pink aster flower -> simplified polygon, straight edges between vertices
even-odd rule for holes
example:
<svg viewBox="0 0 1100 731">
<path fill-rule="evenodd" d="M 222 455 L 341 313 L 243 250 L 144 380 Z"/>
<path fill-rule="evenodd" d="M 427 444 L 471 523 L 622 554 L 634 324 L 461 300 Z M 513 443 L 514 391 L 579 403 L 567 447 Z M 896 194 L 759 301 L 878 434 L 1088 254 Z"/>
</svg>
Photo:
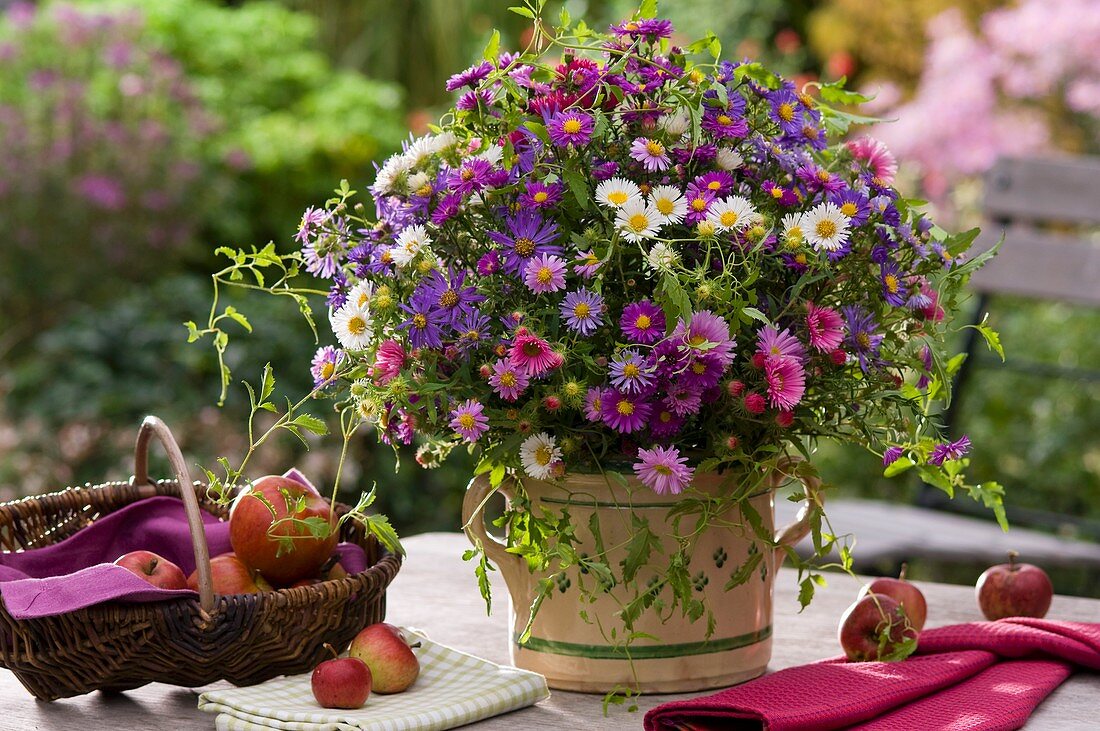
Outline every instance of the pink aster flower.
<svg viewBox="0 0 1100 731">
<path fill-rule="evenodd" d="M 470 399 L 451 412 L 452 420 L 449 425 L 468 442 L 476 442 L 488 429 L 488 419 L 484 414 L 483 404 L 474 399 Z"/>
<path fill-rule="evenodd" d="M 670 159 L 664 145 L 658 141 L 648 138 L 640 137 L 635 139 L 630 149 L 631 158 L 641 163 L 647 171 L 652 172 L 667 170 L 670 165 Z"/>
<path fill-rule="evenodd" d="M 765 376 L 767 383 L 767 390 L 768 400 L 772 406 L 784 410 L 790 410 L 799 403 L 805 391 L 805 372 L 802 366 L 796 359 L 787 357 L 768 357 L 765 363 Z"/>
<path fill-rule="evenodd" d="M 830 308 L 818 307 L 812 302 L 807 302 L 806 324 L 810 346 L 819 352 L 829 352 L 836 349 L 843 340 L 843 321 L 839 313 Z"/>
<path fill-rule="evenodd" d="M 517 332 L 510 351 L 510 363 L 516 368 L 528 376 L 539 376 L 562 365 L 563 361 L 562 356 L 554 351 L 548 342 L 524 329 Z"/>
<path fill-rule="evenodd" d="M 667 439 L 678 433 L 682 427 L 684 422 L 684 418 L 676 414 L 666 407 L 662 405 L 656 411 L 650 420 L 649 425 L 650 434 L 657 439 Z"/>
<path fill-rule="evenodd" d="M 787 357 L 802 360 L 805 356 L 805 350 L 800 341 L 786 329 L 779 331 L 775 326 L 766 326 L 759 331 L 758 338 L 758 353 L 763 354 L 766 358 Z"/>
<path fill-rule="evenodd" d="M 701 394 L 698 390 L 682 384 L 677 384 L 670 389 L 662 404 L 678 416 L 687 416 L 698 412 L 702 404 Z"/>
<path fill-rule="evenodd" d="M 566 264 L 561 258 L 555 255 L 545 253 L 530 260 L 527 265 L 524 272 L 524 282 L 534 293 L 547 293 L 557 291 L 565 288 L 565 275 Z"/>
<path fill-rule="evenodd" d="M 854 158 L 868 167 L 874 177 L 880 180 L 885 185 L 892 184 L 898 169 L 897 160 L 884 143 L 874 138 L 868 137 L 861 137 L 847 142 L 847 146 Z"/>
<path fill-rule="evenodd" d="M 589 389 L 585 397 L 584 414 L 589 421 L 598 422 L 602 422 L 602 408 L 603 400 L 610 397 L 614 393 L 609 389 L 593 387 Z"/>
<path fill-rule="evenodd" d="M 591 139 L 594 128 L 594 123 L 591 116 L 577 110 L 561 111 L 548 118 L 546 126 L 551 142 L 556 146 L 565 147 L 571 144 L 575 146 L 585 146 Z"/>
<path fill-rule="evenodd" d="M 584 252 L 579 252 L 578 258 L 574 259 L 574 264 L 573 269 L 574 273 L 586 279 L 593 277 L 603 264 L 591 249 Z"/>
<path fill-rule="evenodd" d="M 664 337 L 666 324 L 663 310 L 647 299 L 627 305 L 624 309 L 620 321 L 620 325 L 624 334 L 633 342 L 644 344 L 650 344 Z"/>
<path fill-rule="evenodd" d="M 621 433 L 631 433 L 639 430 L 646 426 L 652 409 L 651 405 L 638 396 L 612 390 L 601 399 L 601 413 L 603 421 L 609 426 Z"/>
<path fill-rule="evenodd" d="M 724 365 L 728 365 L 733 359 L 733 349 L 736 341 L 731 337 L 728 325 L 723 318 L 704 309 L 693 314 L 691 320 L 686 324 L 681 319 L 672 336 L 689 349 L 697 349 L 715 358 Z"/>
<path fill-rule="evenodd" d="M 658 494 L 678 494 L 689 485 L 694 474 L 694 469 L 687 466 L 687 458 L 681 456 L 678 449 L 674 447 L 666 448 L 656 445 L 650 450 L 638 449 L 638 461 L 634 466 L 635 473 L 640 480 Z"/>
<path fill-rule="evenodd" d="M 942 465 L 945 461 L 961 459 L 970 449 L 971 443 L 968 437 L 965 435 L 955 442 L 948 442 L 935 445 L 928 459 L 929 464 L 938 465 Z"/>
<path fill-rule="evenodd" d="M 529 376 L 509 360 L 500 359 L 492 366 L 492 374 L 489 379 L 489 383 L 500 397 L 507 401 L 515 401 L 529 384 Z"/>
<path fill-rule="evenodd" d="M 377 350 L 374 364 L 371 370 L 372 377 L 376 384 L 384 385 L 398 375 L 406 363 L 407 356 L 402 344 L 392 339 L 381 343 Z"/>
</svg>

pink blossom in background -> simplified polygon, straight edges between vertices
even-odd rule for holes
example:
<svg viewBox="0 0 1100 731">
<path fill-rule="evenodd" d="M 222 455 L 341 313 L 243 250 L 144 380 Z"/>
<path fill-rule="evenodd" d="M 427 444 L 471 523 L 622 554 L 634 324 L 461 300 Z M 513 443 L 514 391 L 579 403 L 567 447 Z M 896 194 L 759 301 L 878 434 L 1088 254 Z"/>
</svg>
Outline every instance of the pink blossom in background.
<svg viewBox="0 0 1100 731">
<path fill-rule="evenodd" d="M 94 174 L 88 174 L 76 179 L 74 183 L 75 190 L 88 201 L 100 208 L 108 210 L 119 210 L 126 204 L 125 192 L 121 184 L 116 180 L 104 175 Z"/>
</svg>

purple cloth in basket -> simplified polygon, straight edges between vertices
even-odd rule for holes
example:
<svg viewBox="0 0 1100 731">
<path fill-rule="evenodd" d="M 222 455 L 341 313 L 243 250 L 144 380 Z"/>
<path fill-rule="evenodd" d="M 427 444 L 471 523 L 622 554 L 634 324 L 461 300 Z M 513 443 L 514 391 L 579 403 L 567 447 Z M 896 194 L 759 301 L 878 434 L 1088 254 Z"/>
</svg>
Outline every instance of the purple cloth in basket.
<svg viewBox="0 0 1100 731">
<path fill-rule="evenodd" d="M 174 497 L 160 496 L 138 501 L 103 517 L 58 543 L 43 547 L 14 553 L 0 553 L 0 595 L 9 613 L 18 620 L 60 614 L 107 601 L 149 602 L 197 594 L 189 590 L 165 590 L 154 587 L 128 570 L 111 563 L 120 556 L 134 550 L 150 550 L 175 563 L 188 575 L 194 570 L 195 564 L 190 534 L 182 500 Z M 231 551 L 228 523 L 202 510 L 210 556 Z M 366 553 L 356 544 L 342 543 L 336 548 L 341 563 L 350 574 L 367 569 Z M 287 474 L 297 480 L 297 474 Z"/>
</svg>

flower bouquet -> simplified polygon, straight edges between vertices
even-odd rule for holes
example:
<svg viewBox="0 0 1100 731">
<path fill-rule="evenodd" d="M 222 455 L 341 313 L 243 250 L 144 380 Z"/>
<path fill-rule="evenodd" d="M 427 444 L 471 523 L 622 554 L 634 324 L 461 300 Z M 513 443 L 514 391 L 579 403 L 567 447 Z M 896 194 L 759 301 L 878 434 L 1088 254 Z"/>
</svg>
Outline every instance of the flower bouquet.
<svg viewBox="0 0 1100 731">
<path fill-rule="evenodd" d="M 772 573 L 784 555 L 798 568 L 803 603 L 821 577 L 786 544 L 811 531 L 819 558 L 835 550 L 849 566 L 848 544 L 826 527 L 811 455 L 821 438 L 860 444 L 883 459 L 888 476 L 910 469 L 950 493 L 960 488 L 1000 513 L 1000 486 L 966 484 L 962 472 L 969 443 L 938 440 L 933 404 L 949 399 L 951 375 L 961 360 L 947 358 L 945 340 L 962 285 L 985 257 L 966 257 L 977 230 L 950 236 L 890 185 L 897 165 L 887 148 L 868 136 L 834 144 L 850 124 L 871 121 L 838 108 L 864 100 L 836 83 L 797 88 L 756 63 L 723 61 L 714 35 L 681 47 L 651 4 L 603 34 L 563 15 L 551 30 L 537 1 L 513 10 L 534 20 L 533 41 L 523 53 L 502 53 L 495 33 L 480 62 L 446 82 L 458 98 L 441 122 L 379 167 L 364 204 L 345 181 L 325 205 L 306 210 L 297 237 L 299 251 L 225 250 L 232 261 L 214 283 L 242 283 L 297 300 L 308 317 L 308 295 L 326 296 L 331 335 L 313 359 L 314 394 L 333 401 L 346 439 L 368 423 L 387 445 L 418 444 L 417 462 L 434 467 L 458 447 L 480 457 L 464 518 L 476 545 L 469 553 L 486 599 L 492 562 L 504 568 L 516 613 L 516 662 L 545 672 L 557 686 L 591 689 L 616 683 L 667 690 L 701 685 L 638 679 L 639 662 L 720 652 L 727 667 L 701 684 L 720 684 L 761 672 L 768 659 Z M 801 522 L 779 538 L 772 533 L 772 488 L 790 476 L 811 487 Z M 484 531 L 480 510 L 494 491 L 506 493 L 505 544 Z M 215 308 L 205 330 L 191 325 L 193 338 L 211 333 L 220 354 L 229 338 L 222 326 L 240 312 Z M 582 658 L 590 683 L 571 681 L 534 656 Z M 674 619 L 695 627 L 679 642 L 672 626 Z M 329 290 L 309 289 L 308 276 L 328 282 Z M 736 590 L 750 609 L 730 609 Z M 998 348 L 995 332 L 979 329 Z"/>
</svg>

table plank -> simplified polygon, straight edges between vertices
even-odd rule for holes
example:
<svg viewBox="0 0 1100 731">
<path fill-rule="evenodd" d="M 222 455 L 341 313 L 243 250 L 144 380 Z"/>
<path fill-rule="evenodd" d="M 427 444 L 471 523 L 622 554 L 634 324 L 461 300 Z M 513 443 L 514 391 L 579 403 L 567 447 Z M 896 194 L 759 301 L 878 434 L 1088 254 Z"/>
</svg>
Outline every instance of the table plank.
<svg viewBox="0 0 1100 731">
<path fill-rule="evenodd" d="M 389 593 L 388 621 L 422 628 L 435 640 L 497 662 L 508 662 L 507 594 L 498 574 L 492 577 L 496 607 L 492 617 L 487 617 L 472 575 L 472 567 L 459 559 L 467 544 L 462 534 L 436 533 L 412 537 L 405 541 L 410 556 Z M 156 684 L 112 697 L 97 693 L 47 704 L 34 701 L 10 672 L 0 670 L 0 729 L 56 731 L 111 729 L 177 729 L 187 731 L 212 728 L 213 716 L 196 711 L 194 691 Z M 835 636 L 837 619 L 858 591 L 858 584 L 847 576 L 832 576 L 807 610 L 799 616 L 794 573 L 783 569 L 777 579 L 773 670 L 839 654 Z M 550 699 L 534 707 L 476 724 L 477 731 L 592 728 L 612 730 L 640 728 L 641 713 L 673 696 L 645 696 L 639 700 L 639 714 L 614 707 L 607 718 L 601 717 L 600 696 L 555 691 Z M 1100 675 L 1077 674 L 1059 688 L 1038 710 L 1026 727 L 1029 731 L 1096 728 L 1096 706 L 1100 699 Z M 920 582 L 930 607 L 929 626 L 980 620 L 972 588 Z M 1100 601 L 1060 596 L 1053 601 L 1050 618 L 1100 622 Z"/>
</svg>

